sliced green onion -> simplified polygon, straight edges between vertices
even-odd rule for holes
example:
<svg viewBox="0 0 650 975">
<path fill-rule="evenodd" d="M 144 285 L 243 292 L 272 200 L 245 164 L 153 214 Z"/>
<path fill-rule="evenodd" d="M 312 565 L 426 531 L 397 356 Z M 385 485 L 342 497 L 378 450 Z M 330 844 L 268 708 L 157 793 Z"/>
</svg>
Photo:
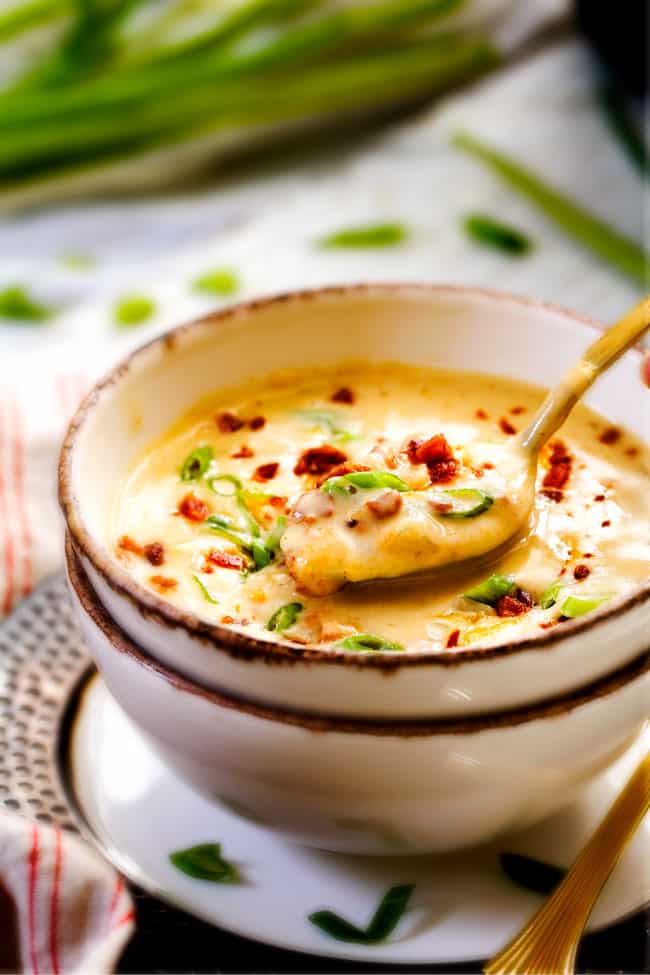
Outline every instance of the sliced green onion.
<svg viewBox="0 0 650 975">
<path fill-rule="evenodd" d="M 453 506 L 451 510 L 439 512 L 441 517 L 456 519 L 463 519 L 477 516 L 490 508 L 494 502 L 494 498 L 481 490 L 468 488 L 442 490 L 441 495 L 445 501 L 451 502 Z"/>
<path fill-rule="evenodd" d="M 214 596 L 206 586 L 200 576 L 194 573 L 192 577 L 199 587 L 206 601 L 214 605 L 218 605 L 219 603 L 218 599 Z"/>
<path fill-rule="evenodd" d="M 63 254 L 60 259 L 62 265 L 72 270 L 87 270 L 95 266 L 95 258 L 90 255 L 86 255 L 78 253 Z"/>
<path fill-rule="evenodd" d="M 22 322 L 40 323 L 45 321 L 53 315 L 53 310 L 32 299 L 23 288 L 15 285 L 0 292 L 0 317 Z"/>
<path fill-rule="evenodd" d="M 210 515 L 203 523 L 208 529 L 225 537 L 242 549 L 251 556 L 254 539 L 251 536 L 237 529 L 232 520 L 222 515 Z"/>
<path fill-rule="evenodd" d="M 193 283 L 193 289 L 197 291 L 220 296 L 225 297 L 233 295 L 239 290 L 239 279 L 234 271 L 227 269 L 218 269 L 204 273 L 197 278 Z"/>
<path fill-rule="evenodd" d="M 512 853 L 500 853 L 499 858 L 500 865 L 504 872 L 514 883 L 523 888 L 544 895 L 550 894 L 564 878 L 567 870 L 523 855 Z"/>
<path fill-rule="evenodd" d="M 344 229 L 330 234 L 320 239 L 319 246 L 326 248 L 371 248 L 393 246 L 400 244 L 408 237 L 408 231 L 404 225 L 392 223 L 373 225 Z"/>
<path fill-rule="evenodd" d="M 242 531 L 238 530 L 230 519 L 222 515 L 211 515 L 203 523 L 208 529 L 221 535 L 236 544 L 242 551 L 253 559 L 256 572 L 268 566 L 274 559 L 280 547 L 280 541 L 286 525 L 286 517 L 282 516 L 278 518 L 272 530 L 264 540 Z"/>
<path fill-rule="evenodd" d="M 330 937 L 340 941 L 351 943 L 372 944 L 384 941 L 395 929 L 406 909 L 416 885 L 398 885 L 389 889 L 380 901 L 370 922 L 365 929 L 359 928 L 330 910 L 320 910 L 309 915 L 309 921 Z"/>
<path fill-rule="evenodd" d="M 322 484 L 321 489 L 329 494 L 346 495 L 355 494 L 357 489 L 368 490 L 378 488 L 391 488 L 403 492 L 410 490 L 408 485 L 397 476 L 388 472 L 380 471 L 365 471 L 361 472 L 355 472 L 331 478 Z"/>
<path fill-rule="evenodd" d="M 182 481 L 192 481 L 203 477 L 209 468 L 213 458 L 213 449 L 209 446 L 202 446 L 192 451 L 184 461 L 180 471 L 180 477 Z"/>
<path fill-rule="evenodd" d="M 153 301 L 147 297 L 142 295 L 130 295 L 124 297 L 117 302 L 114 309 L 114 316 L 116 324 L 120 327 L 124 328 L 128 328 L 137 326 L 148 320 L 155 313 L 155 305 Z"/>
<path fill-rule="evenodd" d="M 560 580 L 555 580 L 546 590 L 543 594 L 540 601 L 540 607 L 545 610 L 554 606 L 557 602 L 560 594 L 565 587 L 564 583 Z"/>
<path fill-rule="evenodd" d="M 334 649 L 342 649 L 360 652 L 399 651 L 403 651 L 404 647 L 398 643 L 385 640 L 383 638 L 370 634 L 356 634 L 348 637 L 336 644 Z"/>
<path fill-rule="evenodd" d="M 479 244 L 505 252 L 511 255 L 520 256 L 526 254 L 532 247 L 531 241 L 525 234 L 513 227 L 505 224 L 485 214 L 471 214 L 464 218 L 463 225 L 467 234 Z"/>
<path fill-rule="evenodd" d="M 590 612 L 598 607 L 611 598 L 611 594 L 605 594 L 597 595 L 594 594 L 590 595 L 572 595 L 567 597 L 562 604 L 560 611 L 562 616 L 569 618 L 575 618 Z"/>
<path fill-rule="evenodd" d="M 170 861 L 177 869 L 191 877 L 216 883 L 232 883 L 238 880 L 236 868 L 221 856 L 221 844 L 207 843 L 172 852 L 169 856 Z"/>
<path fill-rule="evenodd" d="M 454 145 L 485 163 L 511 186 L 531 201 L 553 222 L 585 247 L 641 285 L 645 285 L 647 281 L 649 257 L 635 241 L 626 237 L 565 195 L 546 183 L 535 173 L 512 158 L 466 133 L 460 132 L 453 138 Z"/>
<path fill-rule="evenodd" d="M 315 409 L 304 409 L 297 411 L 297 415 L 311 423 L 316 427 L 326 432 L 337 441 L 341 443 L 356 439 L 356 435 L 347 429 L 340 418 L 335 412 Z"/>
<path fill-rule="evenodd" d="M 489 605 L 494 605 L 502 597 L 509 594 L 516 588 L 516 584 L 512 576 L 506 576 L 498 574 L 494 574 L 473 588 L 464 593 L 465 597 L 477 602 Z"/>
<path fill-rule="evenodd" d="M 260 534 L 260 526 L 249 510 L 246 501 L 246 497 L 247 493 L 243 487 L 242 481 L 234 475 L 228 474 L 220 474 L 207 479 L 208 486 L 219 496 L 224 497 L 234 497 L 241 513 L 246 523 L 246 528 L 253 536 L 258 537 Z M 232 490 L 223 491 L 217 489 L 214 484 L 228 484 L 232 485 Z"/>
<path fill-rule="evenodd" d="M 273 613 L 268 622 L 266 628 L 270 631 L 282 632 L 292 626 L 304 608 L 303 604 L 299 602 L 292 602 L 282 606 Z"/>
<path fill-rule="evenodd" d="M 272 558 L 276 555 L 280 548 L 280 543 L 286 527 L 286 516 L 283 515 L 278 517 L 273 528 L 268 535 L 265 543 L 266 547 Z"/>
</svg>

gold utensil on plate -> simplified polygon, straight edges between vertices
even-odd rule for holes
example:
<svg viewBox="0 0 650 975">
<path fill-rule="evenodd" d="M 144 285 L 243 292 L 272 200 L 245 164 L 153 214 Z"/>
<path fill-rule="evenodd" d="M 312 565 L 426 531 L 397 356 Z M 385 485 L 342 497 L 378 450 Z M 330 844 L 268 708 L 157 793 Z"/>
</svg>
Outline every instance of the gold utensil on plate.
<svg viewBox="0 0 650 975">
<path fill-rule="evenodd" d="M 551 973 L 566 975 L 573 973 L 578 944 L 589 916 L 605 883 L 650 806 L 650 751 L 639 765 L 603 821 L 572 865 L 565 878 L 518 935 L 484 967 L 485 975 L 547 975 Z"/>
</svg>

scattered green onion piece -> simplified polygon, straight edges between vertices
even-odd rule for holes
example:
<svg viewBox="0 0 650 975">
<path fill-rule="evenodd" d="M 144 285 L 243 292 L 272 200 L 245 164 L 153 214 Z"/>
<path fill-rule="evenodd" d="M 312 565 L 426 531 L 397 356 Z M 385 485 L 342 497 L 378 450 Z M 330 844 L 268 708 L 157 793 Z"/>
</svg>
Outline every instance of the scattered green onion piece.
<svg viewBox="0 0 650 975">
<path fill-rule="evenodd" d="M 241 513 L 246 523 L 247 530 L 255 537 L 260 536 L 260 526 L 248 509 L 246 501 L 246 492 L 243 487 L 242 481 L 234 475 L 228 474 L 220 474 L 207 479 L 208 486 L 219 496 L 224 497 L 234 497 Z M 230 483 L 234 489 L 230 491 L 220 491 L 215 486 L 216 483 Z"/>
<path fill-rule="evenodd" d="M 484 143 L 469 134 L 461 132 L 456 134 L 453 141 L 455 146 L 480 160 L 505 180 L 508 184 L 530 200 L 553 222 L 585 247 L 644 287 L 647 281 L 649 257 L 636 242 L 626 237 L 565 195 L 543 181 L 536 173 L 522 165 L 516 160 Z"/>
<path fill-rule="evenodd" d="M 337 441 L 342 443 L 357 439 L 356 435 L 348 430 L 341 422 L 339 418 L 334 412 L 315 409 L 305 409 L 297 411 L 297 415 L 302 418 L 311 423 L 316 427 L 326 432 Z"/>
<path fill-rule="evenodd" d="M 238 291 L 240 286 L 238 277 L 234 271 L 227 269 L 218 269 L 204 273 L 197 278 L 193 283 L 193 290 L 219 296 L 226 297 L 233 295 Z"/>
<path fill-rule="evenodd" d="M 474 517 L 488 510 L 494 504 L 494 498 L 481 490 L 468 488 L 457 488 L 443 491 L 444 500 L 451 501 L 454 506 L 452 510 L 439 512 L 441 517 L 456 519 L 462 519 Z"/>
<path fill-rule="evenodd" d="M 346 495 L 355 493 L 356 489 L 368 490 L 378 488 L 391 488 L 401 492 L 410 491 L 409 486 L 397 476 L 388 472 L 380 471 L 365 471 L 361 472 L 354 472 L 329 479 L 321 486 L 322 490 L 329 494 Z"/>
<path fill-rule="evenodd" d="M 53 310 L 32 299 L 23 288 L 15 285 L 0 292 L 0 317 L 22 322 L 41 323 L 52 316 Z"/>
<path fill-rule="evenodd" d="M 467 234 L 479 244 L 499 250 L 514 256 L 521 256 L 529 252 L 532 246 L 531 240 L 524 234 L 515 228 L 505 224 L 487 215 L 478 213 L 466 216 L 463 221 L 463 225 Z"/>
<path fill-rule="evenodd" d="M 499 860 L 502 870 L 514 883 L 523 888 L 544 895 L 550 894 L 566 876 L 566 870 L 523 855 L 508 852 L 499 854 Z"/>
<path fill-rule="evenodd" d="M 213 458 L 213 449 L 209 445 L 197 448 L 191 452 L 185 460 L 180 471 L 180 477 L 182 481 L 193 481 L 203 477 L 209 468 Z"/>
<path fill-rule="evenodd" d="M 383 638 L 370 634 L 357 634 L 347 637 L 335 645 L 335 649 L 342 649 L 359 652 L 399 651 L 403 651 L 404 647 L 397 643 L 385 640 Z"/>
<path fill-rule="evenodd" d="M 502 597 L 509 594 L 516 588 L 516 584 L 512 576 L 506 576 L 498 574 L 494 574 L 473 588 L 464 593 L 465 597 L 477 602 L 489 605 L 494 605 Z"/>
<path fill-rule="evenodd" d="M 562 604 L 560 611 L 562 616 L 572 619 L 586 614 L 597 608 L 606 601 L 611 598 L 611 594 L 591 595 L 579 595 L 575 594 L 567 597 Z"/>
<path fill-rule="evenodd" d="M 115 306 L 114 313 L 115 322 L 119 327 L 128 328 L 137 326 L 148 320 L 155 313 L 155 305 L 153 301 L 147 297 L 142 295 L 128 295 L 119 300 Z"/>
<path fill-rule="evenodd" d="M 319 246 L 326 248 L 371 248 L 395 246 L 403 242 L 408 236 L 408 231 L 403 225 L 392 223 L 381 224 L 344 229 L 330 234 L 320 239 Z"/>
<path fill-rule="evenodd" d="M 91 268 L 96 264 L 95 260 L 92 256 L 82 254 L 71 253 L 62 255 L 61 260 L 62 265 L 72 270 L 87 270 Z"/>
<path fill-rule="evenodd" d="M 207 843 L 172 852 L 169 856 L 170 861 L 177 869 L 191 877 L 216 883 L 232 883 L 238 880 L 236 868 L 221 856 L 221 844 Z"/>
<path fill-rule="evenodd" d="M 299 602 L 292 602 L 282 606 L 276 610 L 270 618 L 266 627 L 268 631 L 282 632 L 292 626 L 304 608 L 303 604 Z"/>
<path fill-rule="evenodd" d="M 261 542 L 253 541 L 252 542 L 250 547 L 254 562 L 256 571 L 259 571 L 269 565 L 272 560 L 271 555 L 265 544 Z"/>
<path fill-rule="evenodd" d="M 309 921 L 330 937 L 343 942 L 365 944 L 373 944 L 386 940 L 395 929 L 406 909 L 415 885 L 398 885 L 389 889 L 380 902 L 369 924 L 365 930 L 354 925 L 330 910 L 320 910 L 309 915 Z"/>
<path fill-rule="evenodd" d="M 549 586 L 543 594 L 540 601 L 540 607 L 545 610 L 553 607 L 557 602 L 561 591 L 565 588 L 564 583 L 560 580 L 556 580 Z"/>
<path fill-rule="evenodd" d="M 238 531 L 236 527 L 230 519 L 220 515 L 211 515 L 202 523 L 210 530 L 225 537 L 242 549 L 248 554 L 252 554 L 253 538 L 243 532 Z"/>
<path fill-rule="evenodd" d="M 273 528 L 268 535 L 265 544 L 266 548 L 272 557 L 276 555 L 280 548 L 280 543 L 286 527 L 286 516 L 282 515 L 277 518 L 277 519 Z"/>
<path fill-rule="evenodd" d="M 192 577 L 199 587 L 206 601 L 214 605 L 218 605 L 219 603 L 218 599 L 214 596 L 206 586 L 200 576 L 194 573 Z"/>
</svg>

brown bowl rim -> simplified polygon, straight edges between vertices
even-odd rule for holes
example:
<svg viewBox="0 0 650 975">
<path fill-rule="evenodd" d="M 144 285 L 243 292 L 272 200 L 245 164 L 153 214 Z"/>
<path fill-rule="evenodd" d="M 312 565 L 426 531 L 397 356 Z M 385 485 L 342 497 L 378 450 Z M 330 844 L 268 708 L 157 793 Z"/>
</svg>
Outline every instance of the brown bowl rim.
<svg viewBox="0 0 650 975">
<path fill-rule="evenodd" d="M 102 633 L 115 651 L 124 655 L 177 690 L 201 698 L 218 707 L 234 710 L 262 719 L 304 728 L 310 731 L 412 737 L 452 734 L 469 734 L 509 727 L 560 716 L 614 693 L 650 671 L 650 649 L 643 652 L 636 659 L 606 676 L 565 694 L 547 698 L 534 704 L 485 714 L 458 718 L 398 719 L 360 718 L 326 715 L 311 711 L 289 710 L 218 690 L 188 678 L 154 658 L 133 641 L 106 611 L 94 590 L 68 536 L 66 536 L 65 553 L 68 581 L 86 615 Z"/>
<path fill-rule="evenodd" d="M 72 482 L 72 462 L 77 436 L 105 390 L 119 382 L 139 359 L 158 346 L 172 355 L 180 337 L 207 326 L 218 327 L 272 305 L 310 301 L 324 297 L 344 298 L 364 294 L 395 294 L 415 292 L 433 296 L 446 294 L 484 298 L 545 310 L 600 332 L 604 327 L 592 319 L 552 303 L 489 288 L 443 284 L 374 282 L 330 286 L 279 293 L 239 303 L 181 324 L 140 346 L 98 380 L 83 400 L 69 423 L 61 448 L 58 467 L 58 496 L 61 509 L 76 551 L 87 559 L 109 587 L 118 595 L 127 599 L 140 615 L 168 629 L 182 629 L 196 641 L 240 660 L 261 660 L 275 664 L 302 662 L 363 668 L 367 667 L 392 672 L 406 666 L 424 666 L 455 667 L 511 655 L 516 652 L 547 649 L 578 633 L 593 629 L 650 599 L 650 581 L 611 601 L 601 610 L 562 624 L 537 635 L 479 649 L 464 649 L 459 652 L 422 650 L 405 653 L 385 652 L 361 654 L 350 651 L 298 646 L 253 637 L 224 625 L 209 622 L 162 599 L 139 584 L 102 545 L 95 541 L 83 522 Z"/>
</svg>

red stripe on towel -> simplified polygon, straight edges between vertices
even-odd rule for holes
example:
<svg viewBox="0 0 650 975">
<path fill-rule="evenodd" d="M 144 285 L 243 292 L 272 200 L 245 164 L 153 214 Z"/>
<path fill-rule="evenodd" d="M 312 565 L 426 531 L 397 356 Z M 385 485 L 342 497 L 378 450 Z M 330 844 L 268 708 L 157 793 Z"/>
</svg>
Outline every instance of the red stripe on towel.
<svg viewBox="0 0 650 975">
<path fill-rule="evenodd" d="M 53 975 L 59 975 L 60 971 L 58 945 L 59 917 L 60 890 L 62 867 L 62 839 L 60 829 L 55 828 L 55 855 L 50 906 L 50 941 L 49 945 L 52 971 Z"/>
<path fill-rule="evenodd" d="M 38 975 L 39 971 L 36 941 L 35 904 L 37 877 L 40 851 L 38 826 L 32 826 L 32 839 L 28 862 L 28 934 L 30 961 L 33 975 Z"/>
</svg>

